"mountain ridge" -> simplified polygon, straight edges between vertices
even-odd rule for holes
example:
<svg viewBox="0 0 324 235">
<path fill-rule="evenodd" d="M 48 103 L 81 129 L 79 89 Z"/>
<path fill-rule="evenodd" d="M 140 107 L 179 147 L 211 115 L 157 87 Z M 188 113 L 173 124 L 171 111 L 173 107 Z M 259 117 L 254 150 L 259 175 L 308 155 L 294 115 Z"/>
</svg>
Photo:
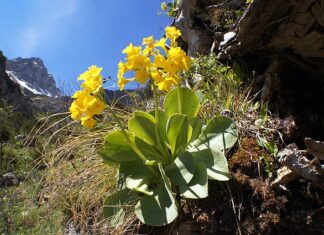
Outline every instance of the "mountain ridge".
<svg viewBox="0 0 324 235">
<path fill-rule="evenodd" d="M 42 59 L 36 57 L 26 58 L 18 57 L 18 58 L 7 60 L 6 67 L 6 71 L 9 76 L 11 80 L 18 84 L 26 95 L 43 95 L 51 97 L 58 97 L 62 96 L 61 91 L 57 88 L 55 80 L 53 76 L 48 71 Z"/>
</svg>

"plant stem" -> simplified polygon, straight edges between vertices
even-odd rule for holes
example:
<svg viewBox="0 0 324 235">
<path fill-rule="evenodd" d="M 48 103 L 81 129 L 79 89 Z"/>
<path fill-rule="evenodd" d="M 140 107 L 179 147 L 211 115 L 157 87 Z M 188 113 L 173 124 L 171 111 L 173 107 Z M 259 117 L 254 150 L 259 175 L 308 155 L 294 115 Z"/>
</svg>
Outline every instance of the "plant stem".
<svg viewBox="0 0 324 235">
<path fill-rule="evenodd" d="M 178 112 L 182 114 L 183 110 L 182 99 L 182 93 L 181 88 L 179 83 L 177 89 L 178 87 Z"/>
<path fill-rule="evenodd" d="M 155 104 L 155 130 L 157 142 L 158 142 L 158 146 L 162 155 L 166 157 L 167 161 L 169 158 L 169 157 L 168 153 L 162 145 L 162 143 L 159 131 L 159 124 L 160 120 L 159 115 L 159 102 L 158 98 L 159 98 L 156 88 L 157 87 L 153 84 L 152 84 L 154 96 Z"/>
</svg>

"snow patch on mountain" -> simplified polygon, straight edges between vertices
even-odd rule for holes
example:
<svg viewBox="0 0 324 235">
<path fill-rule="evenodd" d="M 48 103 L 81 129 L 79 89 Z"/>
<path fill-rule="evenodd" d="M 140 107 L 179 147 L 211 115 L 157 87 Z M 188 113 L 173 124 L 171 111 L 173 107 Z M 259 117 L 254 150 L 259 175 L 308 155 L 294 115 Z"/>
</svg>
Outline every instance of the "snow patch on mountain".
<svg viewBox="0 0 324 235">
<path fill-rule="evenodd" d="M 6 71 L 9 76 L 11 80 L 18 84 L 26 94 L 35 95 L 43 95 L 51 97 L 61 97 L 61 91 L 56 87 L 56 83 L 54 78 L 48 71 L 43 62 L 40 58 L 19 58 L 21 57 L 10 60 L 7 61 L 7 71 Z"/>
<path fill-rule="evenodd" d="M 44 91 L 42 92 L 35 90 L 37 89 L 32 88 L 32 85 L 30 84 L 25 81 L 21 80 L 17 77 L 13 71 L 6 71 L 6 72 L 9 76 L 10 79 L 21 86 L 24 89 L 26 89 L 36 95 L 46 95 L 52 97 L 53 95 L 47 92 L 44 93 Z"/>
</svg>

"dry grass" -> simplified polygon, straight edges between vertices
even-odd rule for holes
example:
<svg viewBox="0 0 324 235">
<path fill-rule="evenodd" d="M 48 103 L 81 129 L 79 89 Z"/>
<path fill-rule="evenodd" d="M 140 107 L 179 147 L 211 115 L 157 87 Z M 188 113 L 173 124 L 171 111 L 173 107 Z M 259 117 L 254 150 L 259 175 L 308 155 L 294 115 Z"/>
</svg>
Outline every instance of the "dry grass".
<svg viewBox="0 0 324 235">
<path fill-rule="evenodd" d="M 35 169 L 44 168 L 42 179 L 39 183 L 42 189 L 39 194 L 38 199 L 40 204 L 45 204 L 49 208 L 48 213 L 57 210 L 63 211 L 66 219 L 66 225 L 62 225 L 68 230 L 74 230 L 82 234 L 109 234 L 113 233 L 118 234 L 122 231 L 131 229 L 134 219 L 133 214 L 125 215 L 121 222 L 116 226 L 112 227 L 110 222 L 103 217 L 103 201 L 108 193 L 116 189 L 116 183 L 117 167 L 104 164 L 101 158 L 96 153 L 97 149 L 101 147 L 105 136 L 116 128 L 116 123 L 112 122 L 112 117 L 107 113 L 101 116 L 101 120 L 96 128 L 92 130 L 88 130 L 81 127 L 78 123 L 69 121 L 68 113 L 57 114 L 41 119 L 30 135 L 26 143 L 31 144 L 35 144 L 41 156 L 35 163 Z M 114 108 L 125 123 L 131 113 L 127 111 Z"/>
</svg>

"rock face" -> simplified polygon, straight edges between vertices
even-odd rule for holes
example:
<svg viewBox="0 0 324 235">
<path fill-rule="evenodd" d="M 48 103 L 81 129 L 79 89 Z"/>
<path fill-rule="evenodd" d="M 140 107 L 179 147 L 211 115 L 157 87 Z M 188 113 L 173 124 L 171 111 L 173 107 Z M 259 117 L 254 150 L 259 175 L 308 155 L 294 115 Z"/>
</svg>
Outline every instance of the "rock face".
<svg viewBox="0 0 324 235">
<path fill-rule="evenodd" d="M 226 64 L 238 62 L 243 62 L 247 72 L 254 75 L 259 86 L 257 90 L 263 89 L 260 99 L 264 102 L 270 100 L 273 105 L 278 107 L 279 114 L 284 117 L 293 116 L 297 125 L 297 130 L 293 138 L 301 140 L 306 136 L 319 139 L 324 139 L 324 108 L 323 104 L 324 94 L 324 0 L 311 0 L 305 1 L 289 0 L 285 1 L 275 0 L 271 1 L 263 0 L 248 1 L 244 0 L 182 0 L 174 24 L 182 30 L 182 39 L 190 55 L 205 54 L 214 52 L 220 60 Z"/>
<path fill-rule="evenodd" d="M 13 107 L 13 111 L 21 112 L 23 114 L 30 117 L 34 111 L 41 112 L 55 113 L 67 111 L 71 101 L 70 97 L 61 96 L 60 90 L 56 86 L 52 75 L 48 74 L 47 70 L 41 59 L 35 58 L 25 59 L 19 58 L 7 61 L 7 60 L 0 50 L 0 105 L 8 105 Z"/>
<path fill-rule="evenodd" d="M 32 115 L 32 109 L 30 105 L 30 101 L 31 102 L 29 98 L 24 96 L 21 91 L 19 85 L 11 80 L 7 74 L 6 71 L 6 63 L 7 59 L 6 58 L 3 54 L 1 50 L 0 52 L 0 105 L 12 105 L 14 109 L 14 111 L 18 111 L 28 116 Z"/>
<path fill-rule="evenodd" d="M 19 58 L 21 57 L 15 59 L 7 61 L 7 72 L 11 79 L 22 87 L 25 94 L 44 95 L 52 97 L 61 97 L 61 92 L 56 86 L 55 80 L 51 74 L 49 74 L 43 62 L 40 58 Z"/>
</svg>

